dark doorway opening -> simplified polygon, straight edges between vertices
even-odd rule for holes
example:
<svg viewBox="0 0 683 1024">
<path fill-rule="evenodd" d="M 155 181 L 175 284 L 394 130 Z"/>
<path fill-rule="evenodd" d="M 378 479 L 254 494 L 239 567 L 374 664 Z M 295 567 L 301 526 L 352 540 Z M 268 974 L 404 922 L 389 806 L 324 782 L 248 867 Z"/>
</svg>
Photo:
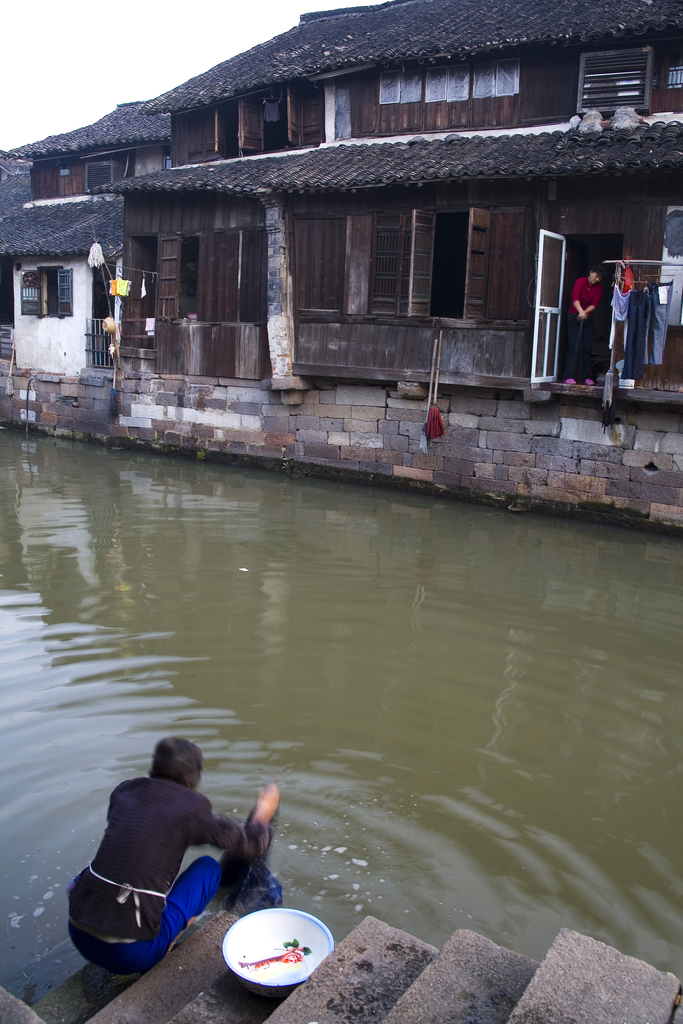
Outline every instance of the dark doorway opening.
<svg viewBox="0 0 683 1024">
<path fill-rule="evenodd" d="M 601 264 L 606 260 L 620 259 L 623 251 L 623 235 L 584 234 L 566 236 L 566 253 L 560 348 L 560 357 L 558 363 L 558 379 L 564 380 L 565 362 L 567 346 L 567 316 L 570 311 L 571 292 L 577 278 L 587 276 L 593 266 Z M 603 292 L 601 300 L 594 314 L 595 325 L 594 330 L 590 374 L 592 380 L 604 376 L 610 365 L 609 339 L 611 323 L 611 308 L 613 265 L 607 264 L 607 274 L 603 279 Z"/>
<path fill-rule="evenodd" d="M 432 316 L 459 319 L 463 317 L 467 255 L 467 244 L 469 224 L 469 212 L 440 213 L 436 215 L 431 300 L 430 312 Z"/>
<path fill-rule="evenodd" d="M 13 274 L 13 266 L 10 260 L 5 262 L 0 262 L 0 324 L 9 325 L 14 325 L 14 297 Z"/>
<path fill-rule="evenodd" d="M 179 307 L 179 318 L 197 319 L 197 294 L 199 251 L 199 236 L 194 236 L 183 237 L 181 245 Z"/>
</svg>

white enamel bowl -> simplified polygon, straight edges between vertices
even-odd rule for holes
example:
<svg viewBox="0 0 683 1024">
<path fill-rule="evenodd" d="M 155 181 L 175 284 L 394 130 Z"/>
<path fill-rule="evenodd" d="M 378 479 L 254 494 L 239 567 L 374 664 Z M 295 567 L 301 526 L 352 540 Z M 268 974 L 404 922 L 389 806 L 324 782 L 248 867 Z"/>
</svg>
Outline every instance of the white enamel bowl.
<svg viewBox="0 0 683 1024">
<path fill-rule="evenodd" d="M 310 976 L 313 971 L 334 949 L 334 940 L 330 931 L 320 920 L 305 912 L 286 908 L 273 908 L 255 912 L 240 919 L 229 929 L 224 938 L 222 949 L 224 960 L 232 972 L 252 991 L 262 995 L 281 998 L 287 995 Z M 249 966 L 277 957 L 295 948 L 302 952 L 301 962 L 284 963 L 272 961 L 264 966 Z M 297 941 L 298 947 L 283 945 Z M 303 949 L 309 949 L 311 953 L 303 954 Z"/>
</svg>

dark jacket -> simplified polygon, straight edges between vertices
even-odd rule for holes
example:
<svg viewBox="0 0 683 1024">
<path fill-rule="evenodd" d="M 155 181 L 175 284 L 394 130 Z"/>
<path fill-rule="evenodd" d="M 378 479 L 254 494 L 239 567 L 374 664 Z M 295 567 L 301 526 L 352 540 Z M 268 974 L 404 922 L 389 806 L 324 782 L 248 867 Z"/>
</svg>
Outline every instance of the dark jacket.
<svg viewBox="0 0 683 1024">
<path fill-rule="evenodd" d="M 188 846 L 208 844 L 228 850 L 236 857 L 250 862 L 266 854 L 270 841 L 270 828 L 249 822 L 245 825 L 214 814 L 209 799 L 198 792 L 167 779 L 142 777 L 123 782 L 111 794 L 107 817 L 107 827 L 92 865 L 97 874 L 121 885 L 127 883 L 136 888 L 165 894 L 170 890 Z M 135 902 L 132 892 L 123 904 L 116 901 L 120 889 L 97 878 L 87 868 L 78 878 L 69 896 L 69 911 L 72 921 L 118 937 L 139 940 L 152 939 L 158 934 L 165 901 L 157 896 L 139 894 L 141 925 L 136 924 Z"/>
</svg>

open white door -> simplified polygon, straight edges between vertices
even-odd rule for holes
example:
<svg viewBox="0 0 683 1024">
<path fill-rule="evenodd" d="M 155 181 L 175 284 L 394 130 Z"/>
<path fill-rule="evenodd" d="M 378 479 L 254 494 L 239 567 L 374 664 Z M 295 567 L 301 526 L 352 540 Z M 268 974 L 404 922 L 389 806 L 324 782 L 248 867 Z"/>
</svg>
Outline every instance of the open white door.
<svg viewBox="0 0 683 1024">
<path fill-rule="evenodd" d="M 557 377 L 558 354 L 565 261 L 566 241 L 564 236 L 540 229 L 538 263 L 531 376 L 531 383 L 550 382 L 555 381 Z"/>
</svg>

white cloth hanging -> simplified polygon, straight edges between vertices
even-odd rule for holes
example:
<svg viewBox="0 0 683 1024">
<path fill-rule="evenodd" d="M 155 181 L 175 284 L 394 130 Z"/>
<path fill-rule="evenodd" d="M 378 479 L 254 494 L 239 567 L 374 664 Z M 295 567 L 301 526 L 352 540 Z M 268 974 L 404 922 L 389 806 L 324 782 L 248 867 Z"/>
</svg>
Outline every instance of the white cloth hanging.
<svg viewBox="0 0 683 1024">
<path fill-rule="evenodd" d="M 143 273 L 142 280 L 141 293 L 140 297 L 141 299 L 145 297 L 147 293 L 145 276 Z"/>
</svg>

